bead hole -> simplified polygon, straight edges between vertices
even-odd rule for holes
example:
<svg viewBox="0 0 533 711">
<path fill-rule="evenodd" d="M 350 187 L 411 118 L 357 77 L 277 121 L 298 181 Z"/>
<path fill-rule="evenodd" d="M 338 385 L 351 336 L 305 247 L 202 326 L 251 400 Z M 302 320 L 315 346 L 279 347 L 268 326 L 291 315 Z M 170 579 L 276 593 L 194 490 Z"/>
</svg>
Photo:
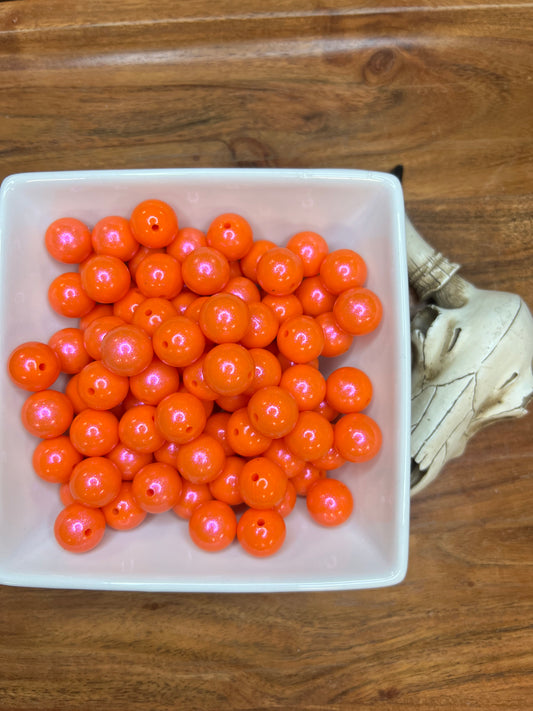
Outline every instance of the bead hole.
<svg viewBox="0 0 533 711">
<path fill-rule="evenodd" d="M 257 482 L 259 479 L 259 474 L 255 473 L 251 476 L 252 481 Z"/>
</svg>

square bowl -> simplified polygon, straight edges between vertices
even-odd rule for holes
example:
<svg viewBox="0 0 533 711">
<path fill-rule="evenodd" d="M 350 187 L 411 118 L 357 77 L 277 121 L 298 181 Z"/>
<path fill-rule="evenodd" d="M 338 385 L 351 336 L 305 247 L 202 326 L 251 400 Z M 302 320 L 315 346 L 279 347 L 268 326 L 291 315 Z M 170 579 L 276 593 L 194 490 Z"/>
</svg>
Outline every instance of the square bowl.
<svg viewBox="0 0 533 711">
<path fill-rule="evenodd" d="M 407 274 L 402 190 L 397 178 L 387 174 L 352 170 L 202 169 L 168 169 L 19 174 L 4 179 L 0 195 L 0 332 L 2 357 L 0 451 L 0 584 L 40 587 L 166 591 L 241 592 L 298 591 L 368 588 L 397 584 L 404 578 L 407 569 L 409 512 L 410 348 Z M 324 374 L 341 365 L 354 365 L 367 373 L 374 384 L 374 397 L 366 412 L 378 422 L 383 434 L 383 445 L 377 456 L 365 464 L 347 464 L 332 474 L 348 484 L 356 505 L 351 519 L 336 528 L 325 528 L 312 521 L 301 498 L 287 520 L 287 537 L 281 550 L 267 558 L 253 558 L 236 543 L 218 554 L 201 551 L 189 539 L 186 523 L 171 512 L 148 517 L 140 527 L 128 532 L 107 531 L 101 544 L 82 556 L 64 551 L 54 540 L 53 523 L 61 508 L 57 486 L 40 480 L 32 470 L 31 455 L 37 441 L 23 429 L 19 414 L 27 393 L 15 387 L 8 378 L 5 365 L 12 349 L 27 340 L 47 341 L 56 330 L 75 324 L 52 311 L 45 296 L 52 278 L 73 268 L 54 261 L 45 250 L 43 236 L 47 225 L 61 216 L 77 217 L 91 227 L 105 215 L 129 216 L 135 205 L 152 196 L 172 204 L 181 224 L 205 230 L 216 215 L 233 211 L 246 217 L 253 227 L 255 239 L 268 239 L 282 245 L 295 233 L 308 228 L 325 236 L 331 250 L 347 246 L 361 253 L 368 266 L 367 286 L 378 294 L 385 308 L 382 322 L 372 334 L 356 338 L 353 349 L 337 359 L 321 359 Z"/>
</svg>

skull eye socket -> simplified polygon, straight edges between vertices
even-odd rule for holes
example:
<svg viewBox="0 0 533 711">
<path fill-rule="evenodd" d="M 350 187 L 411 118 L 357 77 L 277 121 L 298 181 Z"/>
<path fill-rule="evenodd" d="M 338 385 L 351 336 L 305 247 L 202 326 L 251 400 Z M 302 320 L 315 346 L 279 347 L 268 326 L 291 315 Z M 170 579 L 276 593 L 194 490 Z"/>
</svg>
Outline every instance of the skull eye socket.
<svg viewBox="0 0 533 711">
<path fill-rule="evenodd" d="M 518 372 L 514 372 L 499 388 L 499 390 L 502 390 L 508 387 L 518 376 Z"/>
<path fill-rule="evenodd" d="M 456 327 L 458 328 L 455 328 L 451 339 L 447 349 L 447 353 L 451 352 L 457 343 L 460 334 L 462 329 L 460 327 Z"/>
</svg>

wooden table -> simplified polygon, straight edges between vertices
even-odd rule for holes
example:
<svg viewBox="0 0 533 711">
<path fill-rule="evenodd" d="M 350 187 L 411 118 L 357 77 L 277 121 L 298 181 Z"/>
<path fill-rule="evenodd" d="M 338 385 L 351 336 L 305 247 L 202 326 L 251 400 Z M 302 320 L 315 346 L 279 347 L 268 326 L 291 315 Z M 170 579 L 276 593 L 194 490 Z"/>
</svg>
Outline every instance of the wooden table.
<svg viewBox="0 0 533 711">
<path fill-rule="evenodd" d="M 387 171 L 402 163 L 407 211 L 426 238 L 463 268 L 462 274 L 478 286 L 516 292 L 533 307 L 532 12 L 531 3 L 427 0 L 411 5 L 405 0 L 272 0 L 179 2 L 20 0 L 0 4 L 0 179 L 15 172 L 88 168 L 234 166 L 367 168 Z M 482 431 L 432 485 L 413 500 L 409 572 L 398 587 L 373 591 L 243 595 L 151 594 L 0 588 L 0 709 L 4 710 L 295 709 L 342 711 L 365 708 L 524 709 L 532 707 L 532 422 L 532 414 L 521 420 L 502 423 Z"/>
</svg>

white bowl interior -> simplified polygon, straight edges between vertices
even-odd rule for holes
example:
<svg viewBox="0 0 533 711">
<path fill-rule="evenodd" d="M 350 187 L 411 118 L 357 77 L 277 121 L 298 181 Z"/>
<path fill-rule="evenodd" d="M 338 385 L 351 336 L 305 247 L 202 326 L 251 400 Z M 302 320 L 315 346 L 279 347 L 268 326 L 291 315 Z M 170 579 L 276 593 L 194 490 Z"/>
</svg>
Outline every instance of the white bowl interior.
<svg viewBox="0 0 533 711">
<path fill-rule="evenodd" d="M 0 583 L 30 586 L 192 591 L 254 591 L 338 589 L 376 587 L 400 582 L 406 573 L 409 523 L 409 437 L 410 357 L 407 277 L 401 188 L 394 176 L 358 171 L 314 170 L 212 170 L 102 171 L 17 175 L 4 180 L 0 197 L 0 350 L 2 359 L 0 445 Z M 41 481 L 32 470 L 31 455 L 37 441 L 24 431 L 18 416 L 26 394 L 10 383 L 4 366 L 13 347 L 28 340 L 47 341 L 54 331 L 73 323 L 54 314 L 45 296 L 51 279 L 71 267 L 54 262 L 45 251 L 43 237 L 47 225 L 59 216 L 75 216 L 91 226 L 101 217 L 113 214 L 128 216 L 137 203 L 152 196 L 164 200 L 174 206 L 181 224 L 205 229 L 216 215 L 230 211 L 243 214 L 253 226 L 255 238 L 267 238 L 283 245 L 294 232 L 309 228 L 323 234 L 331 248 L 350 247 L 361 253 L 368 265 L 368 286 L 379 295 L 385 307 L 382 323 L 373 334 L 356 339 L 353 349 L 340 359 L 322 359 L 324 371 L 347 363 L 363 369 L 374 383 L 374 398 L 366 412 L 377 420 L 384 434 L 383 448 L 375 459 L 364 465 L 349 464 L 331 475 L 340 477 L 353 491 L 357 509 L 350 520 L 336 529 L 322 528 L 309 519 L 302 499 L 287 520 L 287 539 L 281 551 L 268 559 L 254 559 L 236 544 L 218 554 L 203 553 L 189 541 L 186 523 L 170 513 L 149 517 L 138 529 L 124 533 L 108 530 L 102 544 L 86 555 L 73 555 L 62 550 L 53 539 L 53 521 L 61 508 L 57 486 Z"/>
</svg>

